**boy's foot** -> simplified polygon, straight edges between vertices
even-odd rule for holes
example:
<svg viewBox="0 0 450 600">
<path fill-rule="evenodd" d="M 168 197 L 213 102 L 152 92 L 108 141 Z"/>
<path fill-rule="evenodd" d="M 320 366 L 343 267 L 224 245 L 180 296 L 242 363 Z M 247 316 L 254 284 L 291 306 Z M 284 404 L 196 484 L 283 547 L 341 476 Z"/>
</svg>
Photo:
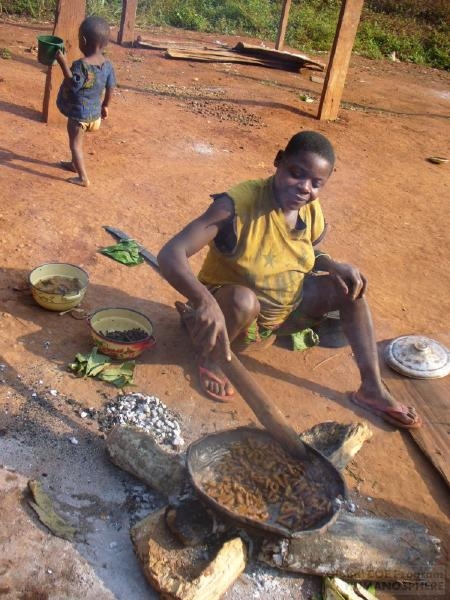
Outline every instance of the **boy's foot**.
<svg viewBox="0 0 450 600">
<path fill-rule="evenodd" d="M 84 180 L 79 177 L 75 177 L 73 178 L 69 178 L 67 181 L 73 184 L 84 187 L 88 187 L 90 184 L 89 180 Z"/>
<path fill-rule="evenodd" d="M 60 167 L 67 171 L 74 172 L 76 173 L 77 171 L 72 161 L 60 161 L 59 164 Z"/>
<path fill-rule="evenodd" d="M 219 367 L 210 361 L 204 361 L 204 363 L 198 367 L 200 380 L 200 385 L 203 391 L 211 397 L 220 401 L 225 401 L 234 395 L 234 389 Z"/>
<path fill-rule="evenodd" d="M 415 408 L 400 404 L 394 400 L 386 390 L 383 398 L 376 398 L 372 396 L 368 396 L 362 393 L 361 389 L 351 395 L 351 399 L 355 404 L 380 416 L 383 420 L 396 427 L 404 429 L 413 429 L 418 428 L 422 425 L 422 421 Z"/>
<path fill-rule="evenodd" d="M 217 364 L 212 360 L 203 358 L 198 366 L 200 385 L 204 392 L 215 399 L 221 401 L 225 401 L 234 394 L 234 390 L 231 384 Z M 192 325 L 192 321 L 189 317 L 193 310 L 186 304 L 176 300 L 175 305 L 177 310 L 180 315 L 182 324 L 185 326 L 189 334 L 191 334 Z"/>
</svg>

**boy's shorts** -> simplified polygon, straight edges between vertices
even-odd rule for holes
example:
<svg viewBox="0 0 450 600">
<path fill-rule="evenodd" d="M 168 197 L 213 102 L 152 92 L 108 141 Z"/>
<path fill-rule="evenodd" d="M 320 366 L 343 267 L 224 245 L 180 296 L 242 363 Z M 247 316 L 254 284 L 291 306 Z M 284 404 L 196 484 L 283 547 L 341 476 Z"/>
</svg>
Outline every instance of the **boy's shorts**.
<svg viewBox="0 0 450 600">
<path fill-rule="evenodd" d="M 100 117 L 94 121 L 86 122 L 78 121 L 79 126 L 80 126 L 83 131 L 88 132 L 96 131 L 100 128 L 101 122 L 101 117 Z"/>
<path fill-rule="evenodd" d="M 275 339 L 278 334 L 277 331 L 284 323 L 270 329 L 269 329 L 258 323 L 258 319 L 255 319 L 247 329 L 238 336 L 238 341 L 245 346 L 249 346 L 256 344 L 263 346 L 270 345 Z M 291 313 L 288 318 L 289 321 L 294 321 L 299 332 L 309 328 L 314 328 L 326 317 L 316 318 L 303 315 L 297 306 Z M 290 333 L 281 335 L 291 335 L 294 331 Z M 270 338 L 274 338 L 273 339 L 269 341 Z"/>
</svg>

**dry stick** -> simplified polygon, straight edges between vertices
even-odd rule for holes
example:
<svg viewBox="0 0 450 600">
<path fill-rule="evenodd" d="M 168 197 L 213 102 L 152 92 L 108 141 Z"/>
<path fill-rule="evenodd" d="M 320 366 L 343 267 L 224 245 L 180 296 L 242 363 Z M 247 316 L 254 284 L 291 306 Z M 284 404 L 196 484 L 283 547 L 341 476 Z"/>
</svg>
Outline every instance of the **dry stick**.
<svg viewBox="0 0 450 600">
<path fill-rule="evenodd" d="M 315 365 L 312 369 L 313 370 L 324 364 L 337 356 L 341 355 L 339 354 L 341 353 L 337 353 L 333 355 L 324 359 Z"/>
</svg>

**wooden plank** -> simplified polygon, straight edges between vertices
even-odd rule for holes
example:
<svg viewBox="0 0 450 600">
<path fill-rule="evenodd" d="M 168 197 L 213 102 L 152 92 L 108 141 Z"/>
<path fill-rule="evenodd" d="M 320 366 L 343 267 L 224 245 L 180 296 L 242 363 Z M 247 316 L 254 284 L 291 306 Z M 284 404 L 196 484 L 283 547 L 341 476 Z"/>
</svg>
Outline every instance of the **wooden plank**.
<svg viewBox="0 0 450 600">
<path fill-rule="evenodd" d="M 199 46 L 199 42 L 195 41 L 183 40 L 183 42 L 168 40 L 154 40 L 144 39 L 138 35 L 134 44 L 137 47 L 155 50 L 166 50 L 171 48 L 179 50 L 199 49 L 216 51 L 223 49 L 230 49 L 230 47 L 226 45 L 215 45 L 203 44 Z"/>
<path fill-rule="evenodd" d="M 284 45 L 285 34 L 286 32 L 288 20 L 291 4 L 291 0 L 284 0 L 281 13 L 279 25 L 275 47 L 278 50 L 282 50 Z"/>
<path fill-rule="evenodd" d="M 360 18 L 364 0 L 342 0 L 341 10 L 329 62 L 321 97 L 318 114 L 319 120 L 335 120 L 337 117 L 345 83 L 352 50 Z"/>
<path fill-rule="evenodd" d="M 248 64 L 298 72 L 302 66 L 312 65 L 323 69 L 324 66 L 320 63 L 311 60 L 306 57 L 289 53 L 281 53 L 271 49 L 265 50 L 257 47 L 254 53 L 251 47 L 240 42 L 236 47 L 230 50 L 223 49 L 183 48 L 178 48 L 168 47 L 164 56 L 171 58 L 213 62 L 229 62 L 243 64 Z"/>
<path fill-rule="evenodd" d="M 242 42 L 238 42 L 233 49 L 239 53 L 254 56 L 260 58 L 268 58 L 275 59 L 282 62 L 284 61 L 288 62 L 297 63 L 299 68 L 303 66 L 316 66 L 321 70 L 325 70 L 325 65 L 319 61 L 313 60 L 305 54 L 299 53 L 294 53 L 265 47 L 257 46 Z"/>
<path fill-rule="evenodd" d="M 382 374 L 384 382 L 395 398 L 401 403 L 414 406 L 422 418 L 423 424 L 421 428 L 408 431 L 414 441 L 438 471 L 449 487 L 450 485 L 450 413 L 449 392 L 450 388 L 449 377 L 438 379 L 412 379 L 398 374 L 386 365 L 382 364 Z M 379 343 L 380 357 L 382 357 L 388 341 Z M 384 363 L 384 358 L 380 359 Z"/>
<path fill-rule="evenodd" d="M 281 68 L 280 63 L 276 61 L 264 60 L 249 56 L 244 56 L 232 51 L 221 50 L 211 51 L 213 50 L 189 49 L 182 50 L 173 48 L 168 48 L 164 55 L 169 58 L 208 62 L 219 62 L 245 64 L 268 67 L 271 68 Z"/>
<path fill-rule="evenodd" d="M 55 13 L 55 22 L 53 34 L 63 39 L 67 58 L 70 65 L 75 60 L 80 57 L 80 52 L 78 46 L 78 33 L 79 27 L 85 16 L 86 5 L 85 0 L 58 0 L 57 7 Z M 65 122 L 65 118 L 59 111 L 56 106 L 56 99 L 59 88 L 63 80 L 62 70 L 57 63 L 56 65 L 48 67 L 43 102 L 43 120 L 48 123 L 60 123 Z"/>
<path fill-rule="evenodd" d="M 122 7 L 121 20 L 117 40 L 118 44 L 122 45 L 125 44 L 132 44 L 134 41 L 134 32 L 138 0 L 122 0 Z"/>
</svg>

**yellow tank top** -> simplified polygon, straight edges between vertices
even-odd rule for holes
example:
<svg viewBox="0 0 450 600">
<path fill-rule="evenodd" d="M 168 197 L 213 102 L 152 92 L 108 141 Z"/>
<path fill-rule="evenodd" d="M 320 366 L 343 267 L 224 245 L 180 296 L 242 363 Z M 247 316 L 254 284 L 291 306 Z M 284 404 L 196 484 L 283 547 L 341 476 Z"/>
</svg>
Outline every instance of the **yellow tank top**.
<svg viewBox="0 0 450 600">
<path fill-rule="evenodd" d="M 235 208 L 235 228 L 237 243 L 232 253 L 228 254 L 219 251 L 214 241 L 210 243 L 208 254 L 198 276 L 200 281 L 209 287 L 233 284 L 246 286 L 254 291 L 261 305 L 261 313 L 257 321 L 266 328 L 273 328 L 281 324 L 301 301 L 303 277 L 312 270 L 315 261 L 313 243 L 320 237 L 324 230 L 324 218 L 318 199 L 301 207 L 298 214 L 299 218 L 296 229 L 290 229 L 281 210 L 276 203 L 273 192 L 273 176 L 267 179 L 246 181 L 232 188 L 226 193 L 233 200 Z"/>
</svg>

